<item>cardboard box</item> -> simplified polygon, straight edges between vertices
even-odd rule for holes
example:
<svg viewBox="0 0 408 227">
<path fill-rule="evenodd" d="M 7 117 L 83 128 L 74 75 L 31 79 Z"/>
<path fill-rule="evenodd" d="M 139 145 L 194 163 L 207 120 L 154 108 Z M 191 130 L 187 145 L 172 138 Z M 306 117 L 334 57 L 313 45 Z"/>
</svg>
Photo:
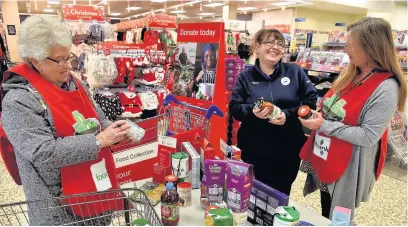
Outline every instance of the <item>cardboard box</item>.
<svg viewBox="0 0 408 227">
<path fill-rule="evenodd" d="M 208 197 L 209 203 L 222 203 L 225 187 L 225 181 L 227 165 L 227 162 L 223 160 L 205 160 L 205 170 L 207 190 Z"/>
<path fill-rule="evenodd" d="M 257 180 L 253 180 L 253 185 L 249 202 L 248 209 L 248 222 L 254 224 L 267 225 L 271 225 L 270 220 L 273 216 L 277 207 L 282 206 L 287 206 L 289 202 L 289 196 L 265 184 Z"/>
<path fill-rule="evenodd" d="M 243 212 L 248 209 L 249 201 L 251 194 L 254 175 L 253 170 L 253 166 L 244 162 L 236 161 L 230 160 L 232 161 L 228 161 L 227 170 L 227 183 L 226 187 L 228 195 L 227 200 L 228 208 L 235 212 Z"/>
<path fill-rule="evenodd" d="M 199 155 L 190 142 L 183 142 L 182 145 L 182 151 L 188 153 L 189 155 L 189 174 L 187 175 L 191 176 L 191 180 L 190 181 L 192 185 L 192 189 L 196 189 L 200 188 L 200 166 L 201 164 Z"/>
<path fill-rule="evenodd" d="M 165 183 L 165 177 L 168 175 L 172 174 L 172 170 L 171 166 L 168 166 L 164 167 L 159 165 L 159 163 L 155 163 L 153 167 L 153 181 L 154 183 L 163 184 Z"/>
</svg>

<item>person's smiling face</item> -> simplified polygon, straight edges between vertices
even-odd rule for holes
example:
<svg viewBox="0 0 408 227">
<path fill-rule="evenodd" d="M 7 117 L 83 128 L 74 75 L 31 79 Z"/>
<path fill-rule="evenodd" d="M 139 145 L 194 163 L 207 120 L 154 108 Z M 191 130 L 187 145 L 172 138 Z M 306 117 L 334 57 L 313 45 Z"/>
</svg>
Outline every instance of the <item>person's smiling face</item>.
<svg viewBox="0 0 408 227">
<path fill-rule="evenodd" d="M 278 40 L 273 37 L 273 35 L 269 35 L 269 37 L 262 42 L 263 43 L 258 44 L 257 48 L 258 56 L 262 62 L 267 62 L 274 65 L 275 64 L 280 61 L 282 57 L 285 43 L 283 42 L 285 41 Z"/>
<path fill-rule="evenodd" d="M 207 50 L 204 54 L 204 61 L 206 68 L 209 68 L 210 69 L 215 67 L 216 63 L 216 59 L 215 55 L 216 55 L 215 51 L 211 50 Z"/>
</svg>

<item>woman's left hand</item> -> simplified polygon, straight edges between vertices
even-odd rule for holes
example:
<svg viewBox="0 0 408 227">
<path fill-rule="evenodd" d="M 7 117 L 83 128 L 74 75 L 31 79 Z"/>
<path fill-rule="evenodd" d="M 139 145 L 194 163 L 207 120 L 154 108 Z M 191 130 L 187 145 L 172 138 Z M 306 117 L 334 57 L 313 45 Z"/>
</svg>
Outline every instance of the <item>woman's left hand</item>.
<svg viewBox="0 0 408 227">
<path fill-rule="evenodd" d="M 312 114 L 314 115 L 314 119 L 308 120 L 303 119 L 299 117 L 299 119 L 302 124 L 302 125 L 311 130 L 315 130 L 315 131 L 319 130 L 322 124 L 324 119 L 321 113 L 317 112 L 318 111 L 311 110 Z"/>
<path fill-rule="evenodd" d="M 276 125 L 283 125 L 286 121 L 286 116 L 284 112 L 280 112 L 282 113 L 279 115 L 277 115 L 271 120 L 269 122 Z"/>
</svg>

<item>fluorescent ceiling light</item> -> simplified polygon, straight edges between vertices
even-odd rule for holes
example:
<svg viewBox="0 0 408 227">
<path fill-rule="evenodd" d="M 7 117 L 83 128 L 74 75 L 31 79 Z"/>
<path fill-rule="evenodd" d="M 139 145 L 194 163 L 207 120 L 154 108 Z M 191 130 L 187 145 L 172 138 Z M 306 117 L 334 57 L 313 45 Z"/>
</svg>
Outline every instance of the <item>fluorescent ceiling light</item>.
<svg viewBox="0 0 408 227">
<path fill-rule="evenodd" d="M 138 10 L 142 8 L 140 7 L 139 7 L 131 6 L 133 7 L 129 7 L 126 9 L 131 10 Z"/>
<path fill-rule="evenodd" d="M 58 1 L 47 1 L 47 4 L 57 5 L 61 3 Z"/>
<path fill-rule="evenodd" d="M 45 9 L 42 11 L 49 13 L 55 12 L 54 11 L 54 9 L 47 9 L 49 8 Z"/>
<path fill-rule="evenodd" d="M 120 13 L 110 13 L 109 15 L 114 16 L 118 16 L 122 14 Z"/>
<path fill-rule="evenodd" d="M 225 4 L 219 3 L 212 3 L 208 4 L 202 6 L 209 7 L 213 7 L 222 6 Z"/>
<path fill-rule="evenodd" d="M 167 0 L 151 0 L 151 2 L 155 2 L 160 3 L 167 2 Z"/>
<path fill-rule="evenodd" d="M 202 16 L 210 16 L 216 14 L 214 13 L 200 13 L 197 15 Z"/>
<path fill-rule="evenodd" d="M 271 3 L 271 5 L 280 7 L 283 6 L 295 5 L 298 3 L 294 2 L 278 2 L 274 3 Z"/>
<path fill-rule="evenodd" d="M 122 20 L 123 18 L 110 17 L 111 20 Z"/>
<path fill-rule="evenodd" d="M 237 8 L 237 10 L 242 11 L 246 11 L 258 9 L 255 7 L 240 7 L 242 8 Z"/>
<path fill-rule="evenodd" d="M 177 14 L 181 14 L 187 11 L 181 10 L 174 10 L 176 11 L 172 11 L 169 13 Z"/>
</svg>

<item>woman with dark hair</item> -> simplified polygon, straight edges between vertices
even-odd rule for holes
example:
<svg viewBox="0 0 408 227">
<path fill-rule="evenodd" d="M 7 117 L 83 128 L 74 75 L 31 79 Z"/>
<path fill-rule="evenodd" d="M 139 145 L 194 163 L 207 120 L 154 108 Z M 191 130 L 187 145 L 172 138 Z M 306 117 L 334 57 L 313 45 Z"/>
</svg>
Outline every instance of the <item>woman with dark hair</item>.
<svg viewBox="0 0 408 227">
<path fill-rule="evenodd" d="M 355 208 L 359 207 L 361 202 L 368 201 L 370 193 L 381 172 L 385 160 L 387 145 L 387 134 L 386 129 L 396 110 L 403 111 L 407 95 L 407 77 L 401 69 L 396 56 L 391 26 L 385 19 L 366 17 L 350 25 L 347 30 L 347 40 L 345 51 L 350 59 L 350 64 L 340 75 L 326 95 L 322 100 L 322 113 L 313 112 L 315 118 L 311 120 L 301 120 L 302 124 L 309 129 L 314 130 L 301 152 L 302 164 L 301 170 L 308 173 L 304 191 L 306 195 L 320 189 L 321 195 L 322 215 L 331 219 L 333 209 L 338 205 L 352 210 L 352 216 L 354 217 Z"/>
<path fill-rule="evenodd" d="M 298 108 L 303 105 L 315 108 L 317 97 L 316 90 L 302 69 L 295 64 L 282 63 L 282 58 L 285 42 L 283 35 L 276 29 L 262 29 L 253 36 L 251 51 L 257 55 L 255 66 L 242 72 L 233 90 L 229 107 L 230 113 L 235 119 L 242 122 L 238 134 L 238 147 L 243 151 L 242 159 L 246 162 L 254 165 L 256 179 L 288 195 L 290 194 L 292 184 L 296 178 L 300 163 L 299 152 L 306 140 L 301 123 L 297 117 Z M 270 102 L 282 109 L 282 113 L 278 115 L 270 121 L 268 117 L 269 107 L 263 110 L 253 109 L 253 103 L 257 98 L 262 98 L 266 101 Z"/>
<path fill-rule="evenodd" d="M 216 48 L 211 44 L 207 44 L 204 48 L 202 53 L 201 60 L 201 70 L 198 75 L 196 79 L 197 84 L 202 82 L 205 83 L 209 83 L 214 84 L 215 82 L 215 75 L 217 59 L 216 56 Z"/>
</svg>

